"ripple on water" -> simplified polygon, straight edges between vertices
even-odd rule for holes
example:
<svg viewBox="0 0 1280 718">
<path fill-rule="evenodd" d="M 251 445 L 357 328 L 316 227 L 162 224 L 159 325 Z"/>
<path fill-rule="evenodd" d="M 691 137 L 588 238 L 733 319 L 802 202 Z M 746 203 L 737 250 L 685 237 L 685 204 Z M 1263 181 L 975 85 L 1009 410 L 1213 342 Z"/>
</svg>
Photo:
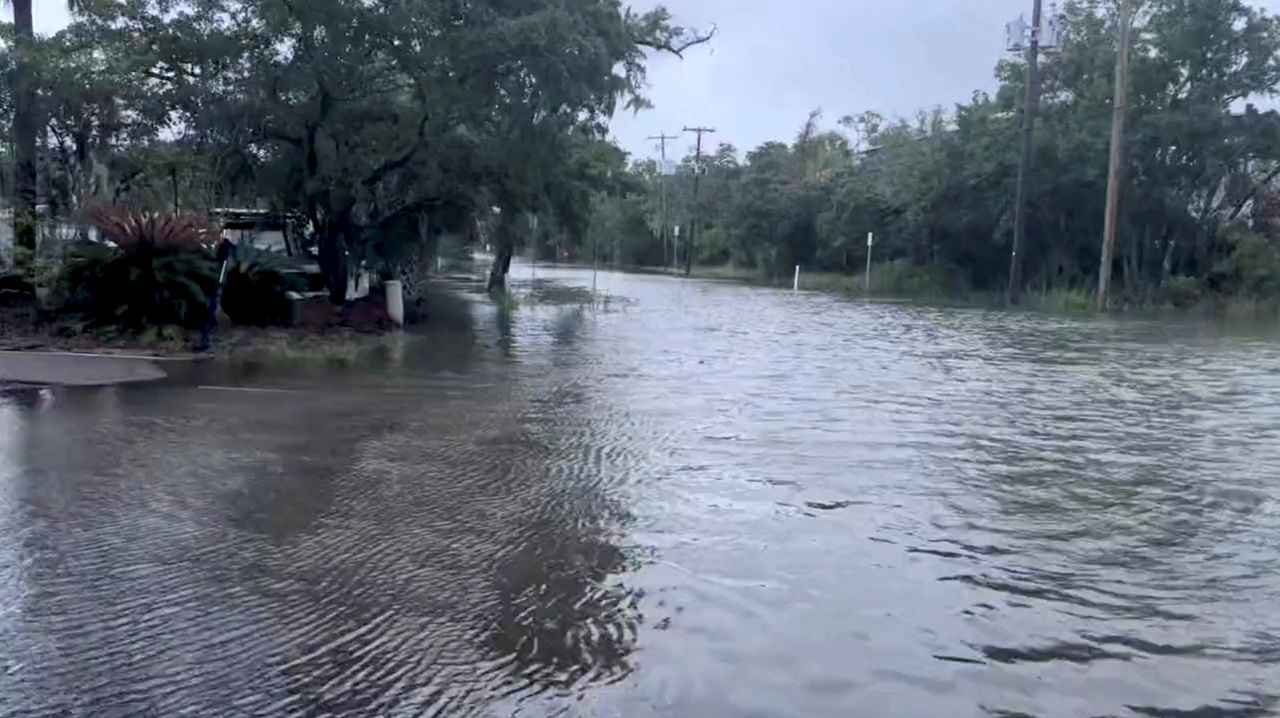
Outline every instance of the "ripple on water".
<svg viewBox="0 0 1280 718">
<path fill-rule="evenodd" d="M 1280 709 L 1280 584 L 1273 566 L 1280 547 L 1280 377 L 1280 341 L 1180 324 L 1065 319 L 1027 314 L 856 302 L 728 285 L 601 273 L 612 304 L 591 309 L 589 272 L 541 267 L 519 311 L 503 316 L 477 303 L 459 332 L 371 368 L 284 375 L 260 368 L 229 380 L 289 386 L 290 395 L 208 393 L 183 384 L 66 394 L 49 412 L 12 402 L 0 411 L 0 715 L 632 715 L 1265 716 Z"/>
</svg>

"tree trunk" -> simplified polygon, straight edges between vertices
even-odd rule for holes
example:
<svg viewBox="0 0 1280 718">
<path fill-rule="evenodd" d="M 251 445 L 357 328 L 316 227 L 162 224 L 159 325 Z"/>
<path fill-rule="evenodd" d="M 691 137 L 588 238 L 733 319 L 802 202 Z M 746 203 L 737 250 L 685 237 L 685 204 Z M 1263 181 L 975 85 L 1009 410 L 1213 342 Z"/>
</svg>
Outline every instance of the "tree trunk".
<svg viewBox="0 0 1280 718">
<path fill-rule="evenodd" d="M 318 250 L 318 260 L 328 288 L 331 302 L 335 304 L 342 304 L 346 302 L 349 279 L 349 270 L 347 252 L 346 232 L 340 219 L 326 221 L 321 234 Z"/>
<path fill-rule="evenodd" d="M 506 277 L 509 271 L 513 252 L 509 241 L 499 240 L 494 262 L 489 275 L 487 289 L 490 294 L 506 287 Z"/>
<path fill-rule="evenodd" d="M 504 206 L 498 221 L 493 240 L 495 252 L 495 259 L 490 271 L 487 287 L 488 292 L 492 294 L 498 290 L 506 288 L 506 278 L 509 271 L 514 251 L 515 239 L 514 225 L 516 212 L 508 207 Z"/>
<path fill-rule="evenodd" d="M 37 160 L 37 137 L 39 124 L 36 117 L 36 95 L 33 62 L 34 38 L 32 0 L 13 0 L 15 31 L 16 66 L 13 75 L 13 101 L 14 117 L 12 130 L 15 149 L 15 190 L 13 220 L 15 248 L 15 256 L 20 263 L 19 268 L 25 270 L 36 248 Z"/>
<path fill-rule="evenodd" d="M 80 127 L 74 139 L 75 156 L 74 168 L 70 168 L 72 195 L 72 210 L 78 211 L 87 205 L 92 193 L 93 183 L 92 142 L 92 127 L 86 123 Z"/>
<path fill-rule="evenodd" d="M 1136 233 L 1131 226 L 1125 236 L 1126 246 L 1122 256 L 1123 280 L 1126 293 L 1136 295 L 1141 288 L 1142 280 L 1139 269 L 1140 244 Z M 1149 241 L 1150 233 L 1150 225 L 1146 224 L 1144 231 L 1144 241 Z"/>
<path fill-rule="evenodd" d="M 1166 249 L 1161 266 L 1161 286 L 1165 286 L 1172 275 L 1174 255 L 1177 245 L 1176 234 L 1168 239 Z"/>
</svg>

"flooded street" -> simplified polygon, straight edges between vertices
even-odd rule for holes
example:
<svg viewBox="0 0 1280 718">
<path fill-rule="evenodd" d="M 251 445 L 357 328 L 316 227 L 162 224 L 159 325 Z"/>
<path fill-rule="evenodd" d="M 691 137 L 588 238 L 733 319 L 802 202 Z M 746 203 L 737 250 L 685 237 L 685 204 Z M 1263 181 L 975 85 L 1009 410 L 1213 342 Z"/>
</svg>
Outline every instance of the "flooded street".
<svg viewBox="0 0 1280 718">
<path fill-rule="evenodd" d="M 1269 716 L 1280 710 L 1280 331 L 1199 323 L 1095 319 L 880 303 L 654 276 L 600 274 L 606 305 L 589 307 L 590 271 L 522 266 L 514 270 L 521 307 L 506 315 L 476 297 L 464 319 L 359 366 L 203 366 L 159 384 L 60 391 L 52 408 L 39 412 L 17 401 L 0 407 L 0 716 L 967 716 Z"/>
</svg>

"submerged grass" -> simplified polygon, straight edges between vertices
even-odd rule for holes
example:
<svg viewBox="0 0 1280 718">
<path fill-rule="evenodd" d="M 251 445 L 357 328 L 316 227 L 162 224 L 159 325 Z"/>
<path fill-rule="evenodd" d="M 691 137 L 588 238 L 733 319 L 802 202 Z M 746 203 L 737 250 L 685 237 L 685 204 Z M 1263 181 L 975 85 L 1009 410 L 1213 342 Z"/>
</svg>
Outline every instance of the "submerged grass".
<svg viewBox="0 0 1280 718">
<path fill-rule="evenodd" d="M 880 264 L 872 268 L 869 291 L 865 273 L 847 274 L 836 272 L 800 272 L 799 290 L 910 299 L 925 299 L 967 301 L 983 298 L 984 294 L 969 290 L 956 274 L 941 266 L 921 266 L 899 261 Z M 723 266 L 719 267 L 695 267 L 692 277 L 745 282 L 758 285 L 791 288 L 795 280 L 794 274 L 774 276 L 766 274 L 757 269 Z"/>
<path fill-rule="evenodd" d="M 1000 307 L 1009 305 L 1004 291 L 976 290 L 966 287 L 957 274 L 939 266 L 921 266 L 903 262 L 890 262 L 873 267 L 869 292 L 864 274 L 847 274 L 828 272 L 800 273 L 800 290 L 866 297 L 939 302 L 969 306 Z M 1175 277 L 1164 287 L 1143 293 L 1118 293 L 1111 302 L 1111 313 L 1170 313 L 1215 318 L 1249 320 L 1280 317 L 1280 299 L 1274 299 L 1204 293 L 1197 283 Z M 1061 314 L 1090 315 L 1099 313 L 1095 288 L 1080 286 L 1030 289 L 1022 296 L 1022 306 L 1033 311 Z M 697 267 L 693 277 L 744 282 L 787 289 L 793 286 L 794 276 L 765 276 L 757 270 L 729 267 Z"/>
<path fill-rule="evenodd" d="M 266 329 L 238 327 L 230 331 L 224 331 L 215 347 L 217 355 L 237 359 L 247 359 L 274 364 L 319 361 L 330 363 L 351 363 L 376 355 L 396 346 L 403 338 L 399 333 L 377 334 L 364 334 L 348 330 L 334 330 L 321 333 L 301 332 L 285 328 Z"/>
<path fill-rule="evenodd" d="M 1097 313 L 1097 294 L 1093 291 L 1081 288 L 1055 288 L 1024 294 L 1024 303 L 1027 307 L 1036 310 L 1060 313 L 1075 314 Z"/>
<path fill-rule="evenodd" d="M 519 308 L 520 302 L 514 293 L 508 288 L 503 288 L 491 294 L 494 303 L 501 312 L 508 313 L 512 312 Z"/>
<path fill-rule="evenodd" d="M 1009 306 L 1007 294 L 1000 290 L 977 290 L 968 286 L 960 272 L 942 265 L 918 265 L 902 259 L 873 265 L 868 289 L 865 273 L 815 272 L 801 271 L 799 286 L 800 291 L 886 299 L 933 302 L 964 306 L 997 308 Z M 1165 313 L 1199 316 L 1206 318 L 1242 319 L 1280 318 L 1280 297 L 1275 299 L 1207 293 L 1194 278 L 1174 277 L 1164 286 L 1141 293 L 1118 292 L 1111 302 L 1110 313 L 1158 314 Z M 1023 295 L 1021 306 L 1034 311 L 1061 314 L 1089 315 L 1098 313 L 1096 290 L 1092 287 L 1029 288 Z M 690 274 L 692 278 L 788 289 L 793 288 L 794 273 L 772 274 L 757 268 L 728 265 L 695 265 Z M 613 270 L 684 277 L 684 270 L 652 267 L 609 267 Z M 519 302 L 509 292 L 494 299 L 498 306 L 508 311 L 518 308 Z M 608 306 L 609 298 L 598 298 L 591 304 Z"/>
</svg>

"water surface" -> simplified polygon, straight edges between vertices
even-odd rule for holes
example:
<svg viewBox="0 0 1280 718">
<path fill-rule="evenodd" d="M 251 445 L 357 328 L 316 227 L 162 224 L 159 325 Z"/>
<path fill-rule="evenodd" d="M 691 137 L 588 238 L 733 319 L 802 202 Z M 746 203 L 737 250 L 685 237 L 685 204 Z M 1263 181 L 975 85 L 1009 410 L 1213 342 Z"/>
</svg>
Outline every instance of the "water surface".
<svg viewBox="0 0 1280 718">
<path fill-rule="evenodd" d="M 1093 319 L 878 303 L 662 277 L 601 274 L 607 304 L 589 305 L 590 271 L 517 267 L 518 310 L 507 315 L 474 298 L 459 321 L 358 366 L 267 364 L 205 367 L 158 385 L 60 392 L 51 410 L 14 400 L 0 407 L 0 716 L 252 715 L 913 716 L 1266 716 L 1280 707 L 1280 336 L 1268 328 Z"/>
</svg>

